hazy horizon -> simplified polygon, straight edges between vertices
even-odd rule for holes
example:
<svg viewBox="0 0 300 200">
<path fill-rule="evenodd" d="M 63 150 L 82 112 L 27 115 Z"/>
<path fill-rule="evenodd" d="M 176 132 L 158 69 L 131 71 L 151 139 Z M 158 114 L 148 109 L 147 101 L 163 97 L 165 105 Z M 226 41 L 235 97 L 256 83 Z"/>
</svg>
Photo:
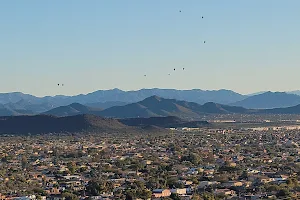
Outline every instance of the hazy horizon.
<svg viewBox="0 0 300 200">
<path fill-rule="evenodd" d="M 127 92 L 137 91 L 141 90 L 160 89 L 173 90 L 171 89 L 180 90 L 197 90 L 208 91 L 212 91 L 227 90 L 235 92 L 242 95 L 255 95 L 267 92 L 288 92 L 286 93 L 293 92 L 300 91 L 300 90 L 286 91 L 278 91 L 274 90 L 274 91 L 269 90 L 263 91 L 259 91 L 251 93 L 242 93 L 229 89 L 224 88 L 218 89 L 212 89 L 194 88 L 181 89 L 173 88 L 142 88 L 130 90 L 125 90 L 118 88 L 112 88 L 108 89 L 98 89 L 91 91 L 86 91 L 82 93 L 77 93 L 70 95 L 61 94 L 47 95 L 36 95 L 29 92 L 19 91 L 4 92 L 0 92 L 0 94 L 11 93 L 16 93 L 20 92 L 24 94 L 26 94 L 33 95 L 37 97 L 56 96 L 71 96 L 82 95 L 86 95 L 94 92 L 101 91 L 107 91 L 117 89 Z"/>
<path fill-rule="evenodd" d="M 288 1 L 270 0 L 236 1 L 223 2 L 191 0 L 187 3 L 179 0 L 152 1 L 150 2 L 133 0 L 121 1 L 99 1 L 93 0 L 86 2 L 77 0 L 67 1 L 44 1 L 30 0 L 25 2 L 7 1 L 1 2 L 0 11 L 1 30 L 0 35 L 0 67 L 1 65 L 0 93 L 13 92 L 21 92 L 38 96 L 71 95 L 84 94 L 103 89 L 118 88 L 124 90 L 137 90 L 143 88 L 163 88 L 217 90 L 225 88 L 243 94 L 249 94 L 261 91 L 291 91 L 300 89 L 297 76 L 300 71 L 298 58 L 300 45 L 300 27 L 296 25 L 300 19 L 300 1 L 292 0 Z"/>
</svg>

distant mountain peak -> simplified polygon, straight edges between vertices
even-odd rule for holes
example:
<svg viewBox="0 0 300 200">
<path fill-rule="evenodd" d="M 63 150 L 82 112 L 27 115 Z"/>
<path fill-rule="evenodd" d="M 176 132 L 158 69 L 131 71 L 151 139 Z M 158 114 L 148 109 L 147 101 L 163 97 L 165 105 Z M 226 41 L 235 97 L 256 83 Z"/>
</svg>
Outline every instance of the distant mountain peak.
<svg viewBox="0 0 300 200">
<path fill-rule="evenodd" d="M 259 109 L 270 108 L 268 109 L 275 108 L 281 108 L 293 106 L 300 104 L 300 96 L 294 94 L 290 94 L 285 92 L 274 92 L 268 91 L 261 94 L 254 95 L 247 98 L 241 101 L 239 101 L 231 105 L 241 106 L 246 108 Z"/>
<path fill-rule="evenodd" d="M 156 95 L 152 95 L 154 96 L 151 96 L 143 100 L 144 101 L 161 101 L 165 98 L 162 98 Z"/>
<path fill-rule="evenodd" d="M 206 106 L 210 105 L 208 106 L 213 106 L 220 105 L 214 102 L 208 102 L 202 105 L 204 106 L 208 105 Z"/>
<path fill-rule="evenodd" d="M 160 101 L 164 98 L 162 98 L 156 95 L 154 95 L 150 97 L 150 98 Z"/>
</svg>

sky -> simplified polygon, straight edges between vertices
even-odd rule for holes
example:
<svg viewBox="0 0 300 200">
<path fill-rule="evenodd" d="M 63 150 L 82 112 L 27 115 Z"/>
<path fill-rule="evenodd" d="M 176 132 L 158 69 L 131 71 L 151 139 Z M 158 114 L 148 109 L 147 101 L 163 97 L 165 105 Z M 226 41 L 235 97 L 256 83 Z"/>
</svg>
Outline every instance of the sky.
<svg viewBox="0 0 300 200">
<path fill-rule="evenodd" d="M 249 1 L 233 0 L 228 1 L 216 0 L 117 0 L 47 0 L 43 1 L 35 0 L 18 1 L 14 0 L 2 0 L 0 4 L 0 93 L 19 91 L 39 96 L 63 94 L 67 95 L 84 94 L 98 90 L 118 88 L 124 90 L 137 90 L 143 88 L 151 88 L 202 89 L 206 90 L 229 89 L 244 94 L 262 91 L 288 91 L 300 89 L 299 73 L 300 35 L 300 0 L 253 0 Z"/>
</svg>

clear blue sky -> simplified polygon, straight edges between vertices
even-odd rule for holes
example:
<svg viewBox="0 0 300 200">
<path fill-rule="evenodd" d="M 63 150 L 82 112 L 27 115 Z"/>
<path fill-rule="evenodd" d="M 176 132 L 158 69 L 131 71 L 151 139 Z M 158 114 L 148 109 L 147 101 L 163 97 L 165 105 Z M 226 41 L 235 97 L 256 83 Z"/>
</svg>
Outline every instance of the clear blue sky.
<svg viewBox="0 0 300 200">
<path fill-rule="evenodd" d="M 264 90 L 283 91 L 300 89 L 300 67 L 299 63 L 300 47 L 300 0 L 253 0 L 249 1 L 235 0 L 147 0 L 44 0 L 28 0 L 24 1 L 4 0 L 0 2 L 0 93 L 5 92 L 19 91 L 39 96 L 61 94 L 69 95 L 90 92 L 100 89 L 119 88 L 125 90 L 134 90 L 142 88 L 168 88 L 189 89 L 193 88 L 208 89 L 229 89 L 242 93 L 250 93 Z M 58 87 L 57 83 L 65 83 L 64 87 Z M 176 68 L 175 74 L 172 68 Z"/>
</svg>

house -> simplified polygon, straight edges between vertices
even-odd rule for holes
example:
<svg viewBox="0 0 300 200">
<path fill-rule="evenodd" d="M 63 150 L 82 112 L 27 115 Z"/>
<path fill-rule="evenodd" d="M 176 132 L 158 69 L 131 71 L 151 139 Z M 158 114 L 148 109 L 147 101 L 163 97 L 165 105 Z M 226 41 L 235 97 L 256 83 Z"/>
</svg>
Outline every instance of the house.
<svg viewBox="0 0 300 200">
<path fill-rule="evenodd" d="M 231 195 L 231 196 L 235 195 L 235 191 L 228 189 L 217 189 L 213 192 L 217 195 L 222 195 L 220 194 L 225 195 Z"/>
<path fill-rule="evenodd" d="M 180 195 L 185 195 L 187 193 L 187 189 L 185 188 L 181 189 L 171 189 L 171 193 L 174 193 Z"/>
<path fill-rule="evenodd" d="M 243 186 L 243 183 L 239 181 L 229 181 L 227 182 L 222 184 L 222 186 L 227 187 L 225 188 L 235 187 L 239 187 Z"/>
<path fill-rule="evenodd" d="M 153 190 L 153 192 L 152 197 L 157 198 L 165 197 L 169 197 L 171 195 L 171 191 L 168 189 L 157 189 Z"/>
<path fill-rule="evenodd" d="M 210 185 L 216 185 L 220 184 L 220 182 L 212 181 L 201 181 L 198 186 L 198 188 L 204 188 L 209 186 Z"/>
<path fill-rule="evenodd" d="M 152 163 L 152 161 L 150 160 L 145 160 L 141 162 L 146 165 L 151 165 Z"/>
<path fill-rule="evenodd" d="M 61 193 L 58 188 L 51 188 L 48 190 L 45 191 L 50 195 L 57 195 L 61 194 Z"/>
<path fill-rule="evenodd" d="M 5 200 L 6 199 L 5 196 L 3 196 L 0 192 L 0 200 Z"/>
</svg>

